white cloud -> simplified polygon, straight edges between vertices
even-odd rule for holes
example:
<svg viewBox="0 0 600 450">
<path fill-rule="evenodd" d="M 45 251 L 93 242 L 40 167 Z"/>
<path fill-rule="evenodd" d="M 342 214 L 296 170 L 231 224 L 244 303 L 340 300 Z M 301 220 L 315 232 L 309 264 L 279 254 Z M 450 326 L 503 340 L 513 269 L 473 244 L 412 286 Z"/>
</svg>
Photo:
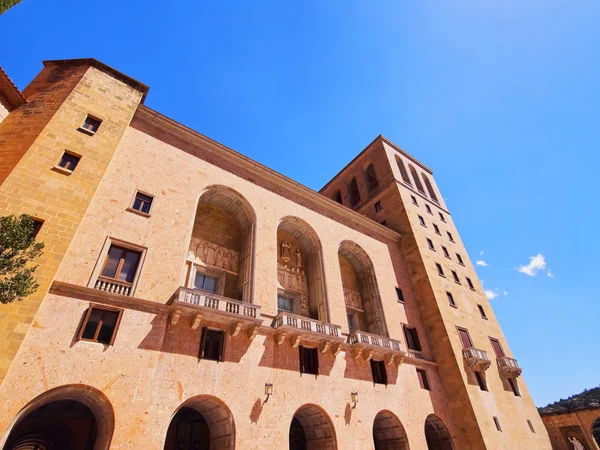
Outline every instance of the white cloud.
<svg viewBox="0 0 600 450">
<path fill-rule="evenodd" d="M 554 278 L 554 275 L 550 269 L 548 269 L 547 276 L 551 278 Z"/>
<path fill-rule="evenodd" d="M 538 254 L 538 255 L 530 257 L 530 262 L 526 265 L 522 265 L 517 268 L 518 272 L 534 277 L 541 271 L 544 271 L 546 268 L 546 262 L 542 254 Z"/>
<path fill-rule="evenodd" d="M 508 294 L 508 293 L 505 289 L 503 292 L 504 297 L 505 296 L 509 295 Z"/>
<path fill-rule="evenodd" d="M 483 256 L 484 252 L 484 250 L 480 251 L 480 256 Z"/>
<path fill-rule="evenodd" d="M 491 290 L 486 289 L 484 292 L 488 300 L 491 300 L 497 297 L 498 295 L 497 293 Z"/>
<path fill-rule="evenodd" d="M 488 266 L 487 262 L 483 260 L 478 260 L 477 262 L 476 260 L 476 265 L 481 266 Z"/>
</svg>

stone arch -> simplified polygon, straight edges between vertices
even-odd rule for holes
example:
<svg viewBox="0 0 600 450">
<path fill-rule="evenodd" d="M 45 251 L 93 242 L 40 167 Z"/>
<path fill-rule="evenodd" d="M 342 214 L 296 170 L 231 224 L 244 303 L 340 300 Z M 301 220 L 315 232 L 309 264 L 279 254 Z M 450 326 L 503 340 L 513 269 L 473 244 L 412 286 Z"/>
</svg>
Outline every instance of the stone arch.
<svg viewBox="0 0 600 450">
<path fill-rule="evenodd" d="M 233 450 L 235 447 L 235 424 L 233 416 L 229 408 L 218 398 L 206 395 L 198 395 L 187 400 L 177 408 L 172 417 L 166 434 L 165 441 L 164 450 L 175 450 L 181 448 L 188 449 L 198 448 L 210 450 Z M 178 426 L 196 419 L 202 420 L 208 430 L 201 437 L 200 447 L 196 447 L 189 441 L 179 447 L 177 442 L 180 437 L 178 434 Z"/>
<path fill-rule="evenodd" d="M 426 419 L 424 428 L 427 445 L 429 450 L 453 450 L 452 440 L 449 432 L 447 428 L 440 418 L 433 414 L 430 414 Z"/>
<path fill-rule="evenodd" d="M 367 184 L 369 191 L 370 192 L 375 191 L 379 186 L 379 184 L 377 176 L 373 164 L 370 164 L 367 168 L 365 173 L 366 177 Z"/>
<path fill-rule="evenodd" d="M 316 232 L 306 221 L 294 216 L 285 216 L 280 221 L 277 228 L 278 298 L 278 309 L 281 309 L 279 303 L 282 297 L 292 299 L 292 313 L 326 322 L 329 314 L 326 295 L 321 242 Z"/>
<path fill-rule="evenodd" d="M 423 179 L 428 192 L 431 199 L 437 203 L 439 203 L 439 201 L 431 183 L 428 177 L 423 173 L 422 172 L 422 177 Z"/>
<path fill-rule="evenodd" d="M 290 450 L 337 450 L 337 444 L 335 430 L 334 426 L 329 416 L 323 409 L 316 405 L 312 404 L 305 404 L 296 411 L 292 419 L 290 426 Z"/>
<path fill-rule="evenodd" d="M 243 195 L 229 187 L 221 185 L 211 185 L 202 191 L 199 197 L 188 251 L 186 283 L 186 287 L 203 289 L 205 286 L 197 286 L 197 281 L 207 276 L 214 280 L 214 293 L 253 304 L 253 282 L 254 250 L 256 216 L 253 208 Z"/>
<path fill-rule="evenodd" d="M 400 171 L 401 177 L 404 182 L 410 185 L 412 185 L 404 164 L 404 163 L 400 157 L 396 155 L 395 157 L 396 161 L 397 164 Z"/>
<path fill-rule="evenodd" d="M 4 438 L 0 442 L 0 447 L 10 450 L 16 447 L 23 450 L 36 447 L 27 447 L 26 445 L 35 443 L 46 444 L 48 450 L 52 449 L 50 441 L 53 439 L 42 429 L 37 432 L 26 425 L 28 418 L 44 407 L 51 406 L 66 402 L 70 402 L 81 405 L 91 413 L 94 423 L 93 428 L 95 442 L 92 450 L 108 450 L 112 439 L 115 421 L 113 408 L 107 397 L 99 390 L 90 386 L 81 384 L 71 384 L 57 387 L 43 393 L 31 401 L 17 414 L 8 428 Z M 63 424 L 58 423 L 59 417 L 53 416 L 56 422 L 57 430 L 67 432 Z"/>
<path fill-rule="evenodd" d="M 349 324 L 351 331 L 360 330 L 382 336 L 387 336 L 387 328 L 383 314 L 380 295 L 373 264 L 365 250 L 353 241 L 346 240 L 340 243 L 338 253 L 342 282 Z"/>
<path fill-rule="evenodd" d="M 418 176 L 417 172 L 415 168 L 412 164 L 409 164 L 409 169 L 414 181 L 416 187 L 420 193 L 425 194 L 422 184 Z"/>
<path fill-rule="evenodd" d="M 373 437 L 375 450 L 409 450 L 409 446 L 405 430 L 402 424 L 396 415 L 387 410 L 382 410 L 375 417 L 373 425 Z"/>
</svg>

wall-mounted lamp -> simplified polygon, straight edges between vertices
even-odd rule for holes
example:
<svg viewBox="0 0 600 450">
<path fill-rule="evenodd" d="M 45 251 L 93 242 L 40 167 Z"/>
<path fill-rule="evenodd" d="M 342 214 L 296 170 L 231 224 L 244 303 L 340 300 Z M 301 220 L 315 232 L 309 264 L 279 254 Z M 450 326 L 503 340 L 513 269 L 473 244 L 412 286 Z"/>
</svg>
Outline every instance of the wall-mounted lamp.
<svg viewBox="0 0 600 450">
<path fill-rule="evenodd" d="M 265 403 L 267 402 L 269 398 L 272 394 L 273 390 L 273 384 L 271 383 L 265 383 L 265 392 L 266 398 L 264 402 Z"/>
<path fill-rule="evenodd" d="M 351 395 L 351 400 L 353 403 L 352 409 L 355 409 L 357 405 L 358 401 L 358 393 L 356 392 L 352 392 Z"/>
</svg>

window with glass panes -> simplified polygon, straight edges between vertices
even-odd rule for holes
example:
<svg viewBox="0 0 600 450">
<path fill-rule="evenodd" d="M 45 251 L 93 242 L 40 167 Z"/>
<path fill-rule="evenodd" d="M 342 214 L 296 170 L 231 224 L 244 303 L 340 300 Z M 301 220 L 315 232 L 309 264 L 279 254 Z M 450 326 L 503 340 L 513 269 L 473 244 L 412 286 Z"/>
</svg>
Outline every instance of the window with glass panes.
<svg viewBox="0 0 600 450">
<path fill-rule="evenodd" d="M 134 279 L 138 266 L 140 260 L 141 252 L 133 250 L 116 245 L 111 245 L 103 268 L 101 274 L 102 277 L 108 278 L 128 283 L 132 283 Z"/>
<path fill-rule="evenodd" d="M 136 193 L 132 207 L 135 210 L 147 214 L 149 214 L 153 201 L 153 197 L 142 193 L 138 191 Z"/>
<path fill-rule="evenodd" d="M 118 326 L 120 322 L 123 310 L 119 310 L 107 309 L 91 305 L 86 314 L 77 339 L 82 340 L 101 343 L 109 345 L 113 344 Z"/>
<path fill-rule="evenodd" d="M 278 309 L 278 313 L 285 312 L 293 312 L 293 298 L 282 295 L 278 295 L 277 299 Z"/>
<path fill-rule="evenodd" d="M 204 290 L 212 293 L 216 293 L 217 278 L 203 273 L 197 272 L 195 277 L 194 284 L 194 289 Z"/>
</svg>

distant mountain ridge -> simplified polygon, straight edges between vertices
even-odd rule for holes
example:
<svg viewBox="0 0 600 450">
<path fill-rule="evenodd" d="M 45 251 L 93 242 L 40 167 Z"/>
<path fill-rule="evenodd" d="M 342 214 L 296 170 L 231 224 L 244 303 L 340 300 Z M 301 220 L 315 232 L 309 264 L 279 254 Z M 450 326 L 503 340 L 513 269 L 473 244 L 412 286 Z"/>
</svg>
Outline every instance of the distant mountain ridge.
<svg viewBox="0 0 600 450">
<path fill-rule="evenodd" d="M 600 408 L 600 386 L 587 390 L 587 389 L 580 393 L 547 405 L 547 406 L 538 408 L 538 412 L 541 414 L 549 414 L 567 412 L 584 409 L 595 408 Z"/>
</svg>

